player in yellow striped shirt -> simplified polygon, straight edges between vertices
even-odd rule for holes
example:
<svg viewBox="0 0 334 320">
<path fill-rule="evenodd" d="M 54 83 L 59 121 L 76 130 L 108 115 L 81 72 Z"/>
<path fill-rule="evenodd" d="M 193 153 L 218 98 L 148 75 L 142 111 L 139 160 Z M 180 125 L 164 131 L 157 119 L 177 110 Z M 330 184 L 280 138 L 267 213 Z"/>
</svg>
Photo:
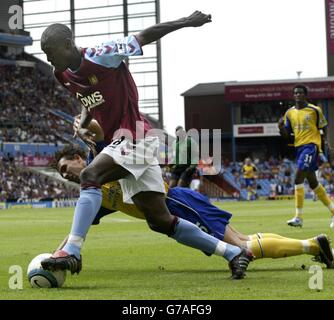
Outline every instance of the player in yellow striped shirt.
<svg viewBox="0 0 334 320">
<path fill-rule="evenodd" d="M 294 143 L 297 153 L 297 170 L 295 180 L 295 217 L 287 221 L 288 226 L 302 227 L 303 223 L 304 182 L 305 178 L 314 192 L 326 207 L 328 208 L 332 215 L 330 224 L 330 228 L 334 228 L 334 205 L 328 196 L 324 187 L 318 181 L 316 176 L 317 164 L 319 157 L 321 161 L 327 161 L 322 149 L 322 143 L 326 143 L 326 130 L 327 122 L 325 117 L 322 112 L 321 108 L 312 104 L 308 103 L 307 98 L 308 89 L 302 85 L 296 85 L 293 90 L 295 105 L 287 110 L 283 118 L 281 118 L 278 124 L 280 132 L 283 137 L 288 138 L 292 133 L 294 136 Z"/>
</svg>

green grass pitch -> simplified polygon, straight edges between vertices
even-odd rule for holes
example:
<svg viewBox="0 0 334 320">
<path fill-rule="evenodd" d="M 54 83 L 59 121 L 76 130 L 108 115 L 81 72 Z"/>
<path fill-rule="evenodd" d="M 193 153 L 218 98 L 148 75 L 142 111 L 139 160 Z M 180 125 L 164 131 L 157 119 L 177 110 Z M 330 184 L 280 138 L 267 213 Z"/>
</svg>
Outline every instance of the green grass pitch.
<svg viewBox="0 0 334 320">
<path fill-rule="evenodd" d="M 66 282 L 62 288 L 52 289 L 37 289 L 31 288 L 26 277 L 26 269 L 31 259 L 38 254 L 53 251 L 69 231 L 72 219 L 73 209 L 14 209 L 0 211 L 0 299 L 66 299 L 141 299 L 145 300 L 164 299 L 196 299 L 205 300 L 216 299 L 220 300 L 233 299 L 334 299 L 334 270 L 323 269 L 323 290 L 309 289 L 309 279 L 313 275 L 307 271 L 311 265 L 318 264 L 312 261 L 310 256 L 305 255 L 280 259 L 262 259 L 251 263 L 245 279 L 237 281 L 229 280 L 230 272 L 224 259 L 216 256 L 208 257 L 195 250 L 181 245 L 163 235 L 150 231 L 145 222 L 119 213 L 103 218 L 100 225 L 91 228 L 83 250 L 83 269 L 79 276 L 67 274 Z M 257 201 L 259 202 L 225 203 L 220 206 L 234 214 L 231 224 L 243 233 L 268 232 L 276 233 L 289 237 L 304 239 L 324 232 L 333 238 L 333 231 L 329 229 L 329 211 L 319 202 L 306 201 L 304 227 L 296 229 L 286 226 L 286 220 L 292 217 L 294 209 L 294 201 Z M 24 273 L 23 290 L 11 290 L 8 285 L 11 275 L 8 269 L 13 265 L 20 265 Z"/>
</svg>

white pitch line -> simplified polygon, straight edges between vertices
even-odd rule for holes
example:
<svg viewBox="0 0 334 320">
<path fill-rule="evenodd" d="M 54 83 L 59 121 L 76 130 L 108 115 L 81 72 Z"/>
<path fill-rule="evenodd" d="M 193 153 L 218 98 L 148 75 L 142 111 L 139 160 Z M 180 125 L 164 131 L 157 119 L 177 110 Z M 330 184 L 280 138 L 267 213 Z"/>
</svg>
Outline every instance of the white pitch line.
<svg viewBox="0 0 334 320">
<path fill-rule="evenodd" d="M 137 222 L 136 220 L 132 220 L 120 218 L 112 218 L 111 221 L 114 222 L 122 222 L 120 223 L 127 222 Z"/>
</svg>

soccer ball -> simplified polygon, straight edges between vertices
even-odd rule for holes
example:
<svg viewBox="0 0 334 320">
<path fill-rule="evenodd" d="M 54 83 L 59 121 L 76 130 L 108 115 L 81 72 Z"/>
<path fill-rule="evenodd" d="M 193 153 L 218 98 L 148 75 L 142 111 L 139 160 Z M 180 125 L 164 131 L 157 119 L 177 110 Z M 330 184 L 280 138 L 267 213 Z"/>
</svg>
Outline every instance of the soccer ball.
<svg viewBox="0 0 334 320">
<path fill-rule="evenodd" d="M 66 277 L 66 270 L 60 270 L 54 271 L 44 270 L 41 265 L 41 261 L 48 258 L 53 254 L 49 253 L 44 253 L 35 257 L 30 263 L 27 270 L 27 274 L 30 285 L 35 288 L 50 288 L 61 287 L 65 281 Z"/>
</svg>

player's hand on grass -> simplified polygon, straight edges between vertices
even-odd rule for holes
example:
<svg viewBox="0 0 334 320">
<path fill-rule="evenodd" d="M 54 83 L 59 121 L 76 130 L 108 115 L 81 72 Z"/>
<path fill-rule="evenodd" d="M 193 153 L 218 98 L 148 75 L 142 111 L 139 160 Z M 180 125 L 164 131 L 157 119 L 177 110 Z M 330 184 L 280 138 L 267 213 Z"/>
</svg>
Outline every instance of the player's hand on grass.
<svg viewBox="0 0 334 320">
<path fill-rule="evenodd" d="M 212 19 L 211 14 L 205 14 L 199 11 L 196 11 L 186 18 L 186 25 L 190 27 L 198 27 L 210 22 L 212 22 Z"/>
</svg>

